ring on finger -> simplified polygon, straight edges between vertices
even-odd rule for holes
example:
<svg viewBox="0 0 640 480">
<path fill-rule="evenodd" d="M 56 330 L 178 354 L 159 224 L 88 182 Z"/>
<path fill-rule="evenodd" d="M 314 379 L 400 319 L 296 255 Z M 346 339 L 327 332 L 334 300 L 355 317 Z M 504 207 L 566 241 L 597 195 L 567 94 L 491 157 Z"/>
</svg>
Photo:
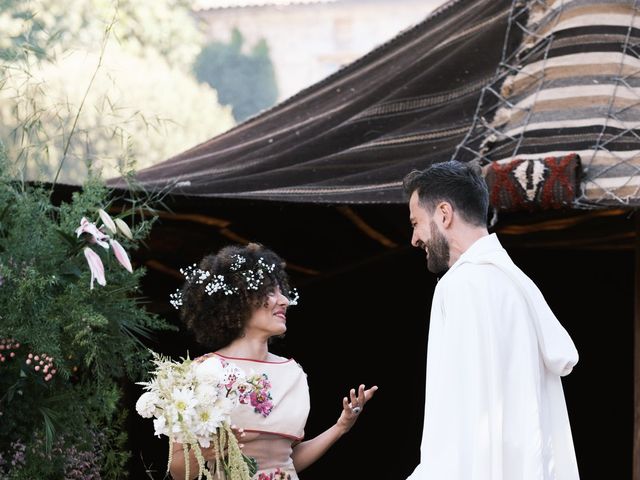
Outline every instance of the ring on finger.
<svg viewBox="0 0 640 480">
<path fill-rule="evenodd" d="M 355 406 L 357 407 L 352 407 L 352 412 L 357 415 L 358 414 L 361 412 L 362 408 L 359 406 Z"/>
</svg>

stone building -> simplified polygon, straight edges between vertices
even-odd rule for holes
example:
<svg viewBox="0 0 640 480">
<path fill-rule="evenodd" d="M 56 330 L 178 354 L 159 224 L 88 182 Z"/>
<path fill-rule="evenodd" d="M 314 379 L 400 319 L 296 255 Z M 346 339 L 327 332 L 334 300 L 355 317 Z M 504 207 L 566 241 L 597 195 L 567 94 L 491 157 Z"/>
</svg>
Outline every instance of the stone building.
<svg viewBox="0 0 640 480">
<path fill-rule="evenodd" d="M 195 5 L 196 14 L 203 22 L 208 40 L 228 41 L 233 28 L 239 28 L 249 47 L 253 45 L 263 37 L 268 44 L 276 72 L 280 101 L 334 72 L 344 65 L 350 63 L 403 30 L 421 21 L 430 13 L 442 4 L 445 0 L 196 0 Z"/>
</svg>

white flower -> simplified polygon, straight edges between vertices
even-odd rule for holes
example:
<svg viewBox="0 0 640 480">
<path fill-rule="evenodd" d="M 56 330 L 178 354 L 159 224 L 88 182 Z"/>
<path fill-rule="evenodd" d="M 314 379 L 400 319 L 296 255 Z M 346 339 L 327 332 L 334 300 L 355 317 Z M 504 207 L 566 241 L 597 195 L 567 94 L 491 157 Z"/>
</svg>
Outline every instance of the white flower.
<svg viewBox="0 0 640 480">
<path fill-rule="evenodd" d="M 188 358 L 179 362 L 154 354 L 155 371 L 149 381 L 140 383 L 146 391 L 136 402 L 136 411 L 145 418 L 153 418 L 155 435 L 167 435 L 172 442 L 184 443 L 193 446 L 197 444 L 204 448 L 209 447 L 216 438 L 221 427 L 230 423 L 230 414 L 239 404 L 239 387 L 245 393 L 251 390 L 252 385 L 248 384 L 245 372 L 232 364 L 215 357 L 210 357 L 200 362 L 195 362 Z"/>
<path fill-rule="evenodd" d="M 211 443 L 211 438 L 210 440 L 209 436 L 205 436 L 201 437 L 197 437 L 197 440 L 201 447 L 204 448 L 209 448 Z"/>
<path fill-rule="evenodd" d="M 165 435 L 169 436 L 169 431 L 167 427 L 166 420 L 165 416 L 161 416 L 153 420 L 154 428 L 155 432 L 153 433 L 157 436 Z"/>
<path fill-rule="evenodd" d="M 112 219 L 107 212 L 102 209 L 99 209 L 98 212 L 101 219 L 104 225 L 114 234 L 117 232 L 115 223 L 114 223 Z"/>
<path fill-rule="evenodd" d="M 196 386 L 195 393 L 197 400 L 199 404 L 212 404 L 218 397 L 220 393 L 218 389 L 214 385 L 208 384 L 203 383 Z"/>
<path fill-rule="evenodd" d="M 221 416 L 228 417 L 237 404 L 234 397 L 234 399 L 222 396 L 215 401 L 214 405 L 215 409 L 219 410 Z"/>
<path fill-rule="evenodd" d="M 144 418 L 150 418 L 154 416 L 156 411 L 157 405 L 159 402 L 159 398 L 155 393 L 149 392 L 144 392 L 141 396 L 136 403 L 135 407 L 137 412 Z"/>
<path fill-rule="evenodd" d="M 180 418 L 181 417 L 184 419 L 193 416 L 197 401 L 194 394 L 194 391 L 188 388 L 174 388 L 171 395 L 171 405 Z"/>
<path fill-rule="evenodd" d="M 187 425 L 182 425 L 178 422 L 174 422 L 171 430 L 173 434 L 176 439 L 178 442 L 177 438 L 180 438 L 181 435 L 185 429 L 184 427 Z M 187 427 L 186 430 L 190 430 Z"/>
<path fill-rule="evenodd" d="M 210 405 L 198 411 L 195 420 L 193 433 L 197 436 L 202 446 L 203 444 L 202 439 L 210 438 L 215 434 L 217 429 L 225 418 L 221 411 Z"/>
<path fill-rule="evenodd" d="M 161 370 L 157 377 L 157 386 L 160 391 L 169 393 L 176 387 L 180 387 L 188 385 L 188 381 L 180 375 L 179 371 L 172 365 L 172 366 L 165 368 Z"/>
<path fill-rule="evenodd" d="M 195 363 L 194 373 L 196 380 L 200 383 L 215 385 L 221 383 L 224 375 L 224 369 L 220 361 L 214 357 L 210 357 L 205 360 L 196 364 Z"/>
<path fill-rule="evenodd" d="M 114 221 L 118 229 L 124 236 L 130 240 L 133 240 L 133 236 L 131 231 L 128 225 L 122 220 L 118 218 L 117 217 Z"/>
</svg>

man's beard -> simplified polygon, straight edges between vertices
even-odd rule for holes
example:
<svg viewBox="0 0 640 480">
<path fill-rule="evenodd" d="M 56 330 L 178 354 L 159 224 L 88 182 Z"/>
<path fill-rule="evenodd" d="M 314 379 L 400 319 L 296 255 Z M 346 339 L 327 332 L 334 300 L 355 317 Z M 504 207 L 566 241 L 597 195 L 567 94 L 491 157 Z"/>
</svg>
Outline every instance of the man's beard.
<svg viewBox="0 0 640 480">
<path fill-rule="evenodd" d="M 431 237 L 425 244 L 428 252 L 427 265 L 429 271 L 436 274 L 440 274 L 444 273 L 449 269 L 450 251 L 449 245 L 445 237 L 437 228 L 434 221 L 431 221 L 430 227 L 431 233 Z"/>
</svg>

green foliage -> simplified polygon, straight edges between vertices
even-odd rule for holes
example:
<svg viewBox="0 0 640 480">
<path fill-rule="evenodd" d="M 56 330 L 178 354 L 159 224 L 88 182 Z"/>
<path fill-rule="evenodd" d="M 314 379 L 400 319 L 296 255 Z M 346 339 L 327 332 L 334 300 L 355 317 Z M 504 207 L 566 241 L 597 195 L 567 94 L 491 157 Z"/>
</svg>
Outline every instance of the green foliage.
<svg viewBox="0 0 640 480">
<path fill-rule="evenodd" d="M 113 254 L 92 242 L 89 233 L 75 234 L 82 218 L 98 223 L 98 211 L 112 209 L 132 229 L 132 239 L 118 233 L 109 234 L 131 253 L 147 235 L 152 224 L 138 214 L 148 206 L 145 199 L 115 199 L 95 172 L 101 170 L 108 175 L 131 171 L 136 156 L 143 167 L 152 157 L 154 162 L 213 135 L 211 130 L 193 128 L 191 110 L 210 104 L 213 128 L 225 129 L 233 122 L 229 111 L 218 106 L 214 92 L 183 73 L 199 49 L 199 37 L 184 0 L 0 0 L 0 66 L 0 137 L 7 143 L 7 153 L 0 142 L 0 479 L 123 478 L 128 457 L 121 399 L 123 382 L 140 380 L 148 366 L 148 353 L 141 343 L 155 331 L 172 327 L 142 308 L 139 285 L 145 269 L 124 270 Z M 53 205 L 49 188 L 25 183 L 23 178 L 85 183 L 68 202 Z M 92 275 L 85 254 L 87 247 L 102 259 L 107 285 L 89 288 Z M 182 129 L 192 129 L 194 136 L 182 135 Z M 126 211 L 115 209 L 114 204 L 130 206 Z"/>
<path fill-rule="evenodd" d="M 105 28 L 112 24 L 113 36 L 125 52 L 140 57 L 157 54 L 172 67 L 185 68 L 191 65 L 200 48 L 203 38 L 192 17 L 189 0 L 0 0 L 0 24 L 4 36 L 0 43 L 0 58 L 7 60 L 26 59 L 30 53 L 36 53 L 39 58 L 53 58 L 79 48 L 98 50 L 104 37 Z"/>
<path fill-rule="evenodd" d="M 154 331 L 171 328 L 163 320 L 140 307 L 139 282 L 145 269 L 139 268 L 130 273 L 119 264 L 112 253 L 91 242 L 91 236 L 83 232 L 78 238 L 76 231 L 83 216 L 93 223 L 99 221 L 98 210 L 110 208 L 110 193 L 100 180 L 91 177 L 67 204 L 52 205 L 49 190 L 15 181 L 7 174 L 6 158 L 0 158 L 0 414 L 0 478 L 21 479 L 77 478 L 73 472 L 94 469 L 104 478 L 122 478 L 128 454 L 124 449 L 126 435 L 121 429 L 124 418 L 119 406 L 121 394 L 119 384 L 125 379 L 140 380 L 147 367 L 148 354 L 141 342 Z M 131 210 L 119 214 L 132 228 L 133 238 L 129 239 L 120 233 L 110 235 L 128 251 L 133 251 L 150 230 L 151 222 L 138 220 Z M 90 270 L 84 255 L 86 247 L 101 255 L 107 284 L 90 289 Z"/>
<path fill-rule="evenodd" d="M 275 104 L 278 93 L 274 69 L 269 54 L 268 46 L 264 39 L 257 43 L 248 54 L 243 52 L 244 38 L 239 30 L 234 29 L 230 43 L 213 42 L 205 46 L 196 60 L 194 68 L 197 78 L 215 88 L 221 103 L 232 105 L 235 119 L 241 121 L 262 110 Z"/>
<path fill-rule="evenodd" d="M 199 84 L 190 71 L 193 60 L 201 48 L 202 37 L 185 0 L 0 0 L 0 26 L 6 34 L 0 42 L 0 136 L 7 146 L 12 169 L 28 179 L 77 184 L 98 171 L 107 179 L 133 167 L 140 169 L 166 159 L 233 127 L 234 121 L 230 109 L 220 105 L 215 91 L 206 84 Z"/>
<path fill-rule="evenodd" d="M 0 28 L 3 34 L 0 40 L 0 60 L 10 61 L 22 58 L 30 52 L 40 58 L 44 56 L 48 44 L 48 40 L 54 38 L 44 33 L 45 26 L 43 22 L 34 18 L 33 11 L 29 9 L 27 3 L 21 0 L 0 0 Z"/>
<path fill-rule="evenodd" d="M 16 165 L 30 179 L 53 180 L 60 163 L 65 159 L 59 180 L 64 183 L 79 184 L 92 173 L 99 171 L 107 178 L 133 167 L 143 168 L 193 146 L 231 127 L 233 120 L 230 109 L 221 107 L 213 90 L 160 60 L 142 59 L 122 51 L 117 45 L 110 45 L 102 57 L 97 53 L 72 53 L 54 64 L 42 62 L 28 73 L 15 72 L 5 84 L 4 92 L 0 92 L 0 136 L 9 139 L 10 158 L 19 159 Z M 90 85 L 94 72 L 101 61 L 101 66 Z"/>
</svg>

